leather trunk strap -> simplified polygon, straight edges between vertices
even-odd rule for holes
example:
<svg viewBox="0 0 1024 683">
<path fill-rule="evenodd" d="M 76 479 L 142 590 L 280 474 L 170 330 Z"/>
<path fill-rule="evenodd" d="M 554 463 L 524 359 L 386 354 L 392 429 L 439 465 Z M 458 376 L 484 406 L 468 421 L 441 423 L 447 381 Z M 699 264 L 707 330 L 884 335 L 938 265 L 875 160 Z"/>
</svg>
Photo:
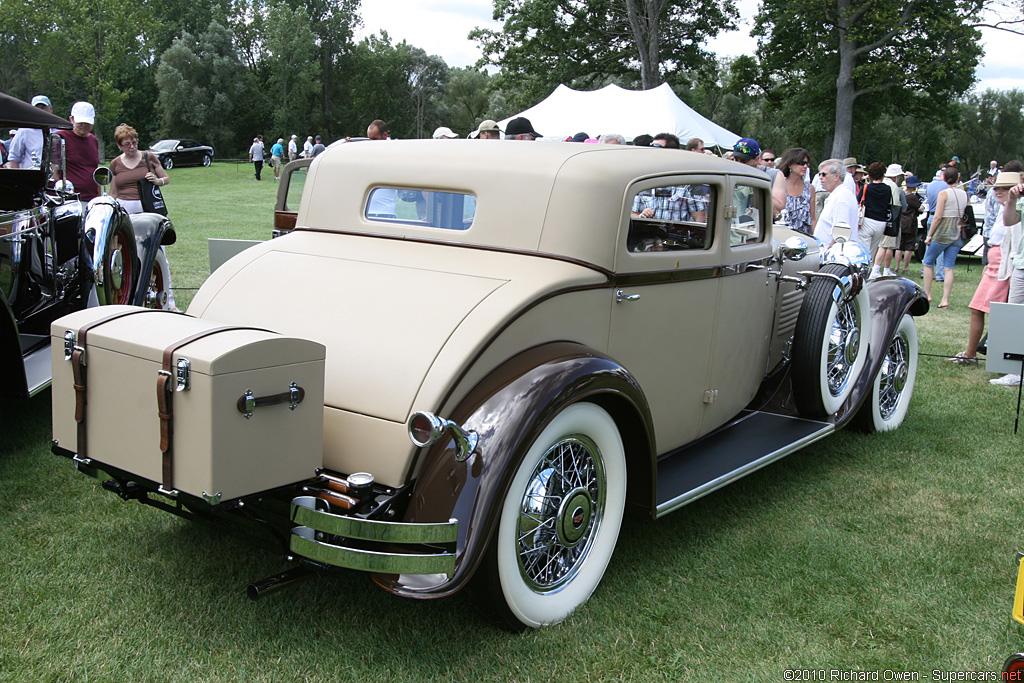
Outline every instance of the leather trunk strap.
<svg viewBox="0 0 1024 683">
<path fill-rule="evenodd" d="M 87 458 L 86 416 L 87 400 L 87 390 L 86 343 L 88 331 L 93 328 L 119 318 L 144 312 L 158 310 L 154 309 L 139 308 L 134 310 L 122 311 L 99 318 L 84 325 L 78 330 L 76 347 L 72 353 L 71 359 L 76 403 L 75 418 L 77 425 L 77 455 L 81 458 Z"/>
<path fill-rule="evenodd" d="M 173 355 L 178 349 L 202 338 L 226 331 L 238 330 L 269 331 L 262 328 L 242 326 L 219 326 L 190 335 L 165 348 L 162 358 L 162 367 L 157 382 L 157 395 L 158 413 L 160 420 L 160 448 L 162 455 L 162 486 L 167 491 L 174 491 L 173 450 L 173 396 L 175 392 L 176 382 L 174 375 Z"/>
</svg>

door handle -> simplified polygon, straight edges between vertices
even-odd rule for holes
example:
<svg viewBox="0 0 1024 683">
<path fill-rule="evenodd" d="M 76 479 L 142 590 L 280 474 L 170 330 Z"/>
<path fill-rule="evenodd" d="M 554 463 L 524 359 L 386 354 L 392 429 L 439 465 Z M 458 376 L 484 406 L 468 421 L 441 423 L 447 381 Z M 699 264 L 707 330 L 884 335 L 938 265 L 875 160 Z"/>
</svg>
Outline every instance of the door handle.
<svg viewBox="0 0 1024 683">
<path fill-rule="evenodd" d="M 626 295 L 622 289 L 616 289 L 616 303 L 627 302 L 631 302 L 636 301 L 640 299 L 640 295 L 636 294 Z"/>
</svg>

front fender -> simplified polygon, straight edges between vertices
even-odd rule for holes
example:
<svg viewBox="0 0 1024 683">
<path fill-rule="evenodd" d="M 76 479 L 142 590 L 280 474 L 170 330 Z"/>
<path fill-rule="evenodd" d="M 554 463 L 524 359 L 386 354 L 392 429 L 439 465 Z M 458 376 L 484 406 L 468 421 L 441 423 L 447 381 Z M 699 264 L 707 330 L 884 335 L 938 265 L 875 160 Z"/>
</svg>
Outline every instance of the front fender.
<svg viewBox="0 0 1024 683">
<path fill-rule="evenodd" d="M 135 236 L 136 246 L 139 262 L 139 270 L 140 276 L 133 294 L 133 304 L 139 306 L 145 306 L 145 296 L 149 278 L 148 274 L 152 272 L 156 257 L 161 245 L 175 244 L 176 234 L 170 220 L 160 214 L 150 213 L 138 213 L 130 216 Z"/>
<path fill-rule="evenodd" d="M 0 395 L 11 395 L 25 398 L 29 396 L 17 321 L 5 294 L 0 289 Z"/>
<path fill-rule="evenodd" d="M 860 376 L 856 381 L 850 396 L 837 418 L 837 426 L 841 426 L 852 419 L 863 402 L 870 396 L 875 377 L 880 369 L 885 355 L 885 351 L 901 319 L 908 313 L 913 316 L 925 315 L 929 309 L 929 303 L 922 288 L 913 281 L 903 278 L 887 278 L 870 281 L 866 284 L 869 300 L 869 307 L 872 322 L 868 362 Z"/>
<path fill-rule="evenodd" d="M 655 467 L 655 447 L 650 413 L 641 388 L 627 370 L 607 356 L 579 344 L 558 342 L 535 347 L 507 360 L 472 390 L 449 418 L 479 435 L 479 445 L 466 462 L 455 461 L 453 440 L 442 440 L 428 450 L 403 521 L 419 523 L 458 521 L 455 569 L 452 575 L 414 575 L 376 574 L 372 577 L 382 588 L 407 597 L 432 598 L 451 594 L 464 586 L 477 568 L 494 531 L 499 511 L 512 477 L 532 442 L 563 407 L 585 399 L 602 405 L 617 422 L 627 449 L 627 474 L 630 484 L 630 502 L 645 507 L 653 506 L 654 489 L 651 477 Z"/>
</svg>

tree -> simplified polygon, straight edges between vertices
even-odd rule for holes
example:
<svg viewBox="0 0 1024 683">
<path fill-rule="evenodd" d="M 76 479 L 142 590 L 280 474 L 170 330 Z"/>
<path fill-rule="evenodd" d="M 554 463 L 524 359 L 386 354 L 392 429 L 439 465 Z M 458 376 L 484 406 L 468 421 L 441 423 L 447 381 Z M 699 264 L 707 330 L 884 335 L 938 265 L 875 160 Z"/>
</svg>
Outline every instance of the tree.
<svg viewBox="0 0 1024 683">
<path fill-rule="evenodd" d="M 781 77 L 790 91 L 797 87 L 814 91 L 818 95 L 808 106 L 817 110 L 820 119 L 823 107 L 833 106 L 833 137 L 830 156 L 841 158 L 848 153 L 856 119 L 870 119 L 885 113 L 938 114 L 949 109 L 949 103 L 971 87 L 981 51 L 979 31 L 972 27 L 972 18 L 982 10 L 986 0 L 764 0 L 756 20 L 755 33 L 765 38 L 758 49 L 763 62 L 770 72 Z"/>
<path fill-rule="evenodd" d="M 486 72 L 470 67 L 462 69 L 458 68 L 450 70 L 448 83 L 443 96 L 444 113 L 447 123 L 454 131 L 464 135 L 475 130 L 479 122 L 487 118 L 495 118 L 486 115 L 489 110 L 491 99 L 488 92 L 491 78 Z"/>
<path fill-rule="evenodd" d="M 645 88 L 654 87 L 674 74 L 681 78 L 691 71 L 705 68 L 714 61 L 701 44 L 721 31 L 733 27 L 732 21 L 737 15 L 733 0 L 696 0 L 689 2 L 678 0 L 495 0 L 493 17 L 505 22 L 501 32 L 476 28 L 469 36 L 480 42 L 484 55 L 481 65 L 492 64 L 499 66 L 498 85 L 508 93 L 516 92 L 519 105 L 531 104 L 546 96 L 560 83 L 581 87 L 591 87 L 602 81 L 617 80 L 626 85 L 638 84 Z"/>
<path fill-rule="evenodd" d="M 235 146 L 237 134 L 233 122 L 237 111 L 236 107 L 246 82 L 245 70 L 234 49 L 231 31 L 214 20 L 197 41 L 186 33 L 162 54 L 157 70 L 156 81 L 159 91 L 159 104 L 164 133 L 181 137 L 190 136 L 208 142 L 223 153 Z"/>
<path fill-rule="evenodd" d="M 285 4 L 271 6 L 268 14 L 265 57 L 268 74 L 268 87 L 274 127 L 282 133 L 295 128 L 297 121 L 309 125 L 309 112 L 314 110 L 321 89 L 319 85 L 320 69 L 314 35 L 311 29 L 309 19 L 304 9 L 300 8 L 291 9 Z"/>
<path fill-rule="evenodd" d="M 104 153 L 103 140 L 120 121 L 124 103 L 132 94 L 132 84 L 124 82 L 121 75 L 130 72 L 150 58 L 150 37 L 157 26 L 148 3 L 124 3 L 119 0 L 54 0 L 48 3 L 24 3 L 22 9 L 13 15 L 5 15 L 5 20 L 20 22 L 24 33 L 35 38 L 26 53 L 28 72 L 35 87 L 49 93 L 56 115 L 67 116 L 74 100 L 84 99 L 96 106 L 97 118 L 94 132 L 100 140 L 101 159 Z M 14 3 L 4 3 L 5 9 Z"/>
<path fill-rule="evenodd" d="M 995 159 L 1002 164 L 1011 159 L 1024 159 L 1024 90 L 996 91 L 990 89 L 980 94 L 971 94 L 960 103 L 961 114 L 950 149 L 945 150 L 948 155 L 957 154 L 972 168 L 980 165 L 987 168 L 989 160 Z"/>
<path fill-rule="evenodd" d="M 422 48 L 407 46 L 406 53 L 408 57 L 408 82 L 415 109 L 415 137 L 424 138 L 436 127 L 431 121 L 436 123 L 440 118 L 440 95 L 449 77 L 449 68 L 442 58 L 436 55 L 428 55 Z"/>
</svg>

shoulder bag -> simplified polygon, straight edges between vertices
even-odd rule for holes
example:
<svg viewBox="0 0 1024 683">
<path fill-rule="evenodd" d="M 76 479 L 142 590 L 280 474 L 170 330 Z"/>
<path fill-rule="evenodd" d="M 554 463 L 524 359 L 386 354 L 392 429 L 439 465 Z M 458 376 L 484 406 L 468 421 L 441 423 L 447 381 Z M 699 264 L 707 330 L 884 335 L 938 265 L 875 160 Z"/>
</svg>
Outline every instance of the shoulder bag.
<svg viewBox="0 0 1024 683">
<path fill-rule="evenodd" d="M 146 179 L 142 179 L 137 182 L 140 200 L 144 211 L 167 216 L 167 207 L 161 191 L 158 186 Z M 144 153 L 144 158 L 148 172 L 153 170 L 150 165 L 150 157 L 149 153 Z"/>
<path fill-rule="evenodd" d="M 956 200 L 958 213 L 961 213 L 958 223 L 958 233 L 953 239 L 959 238 L 966 242 L 970 240 L 977 231 L 973 210 L 969 203 L 961 212 L 958 197 L 954 189 L 949 190 Z"/>
</svg>

